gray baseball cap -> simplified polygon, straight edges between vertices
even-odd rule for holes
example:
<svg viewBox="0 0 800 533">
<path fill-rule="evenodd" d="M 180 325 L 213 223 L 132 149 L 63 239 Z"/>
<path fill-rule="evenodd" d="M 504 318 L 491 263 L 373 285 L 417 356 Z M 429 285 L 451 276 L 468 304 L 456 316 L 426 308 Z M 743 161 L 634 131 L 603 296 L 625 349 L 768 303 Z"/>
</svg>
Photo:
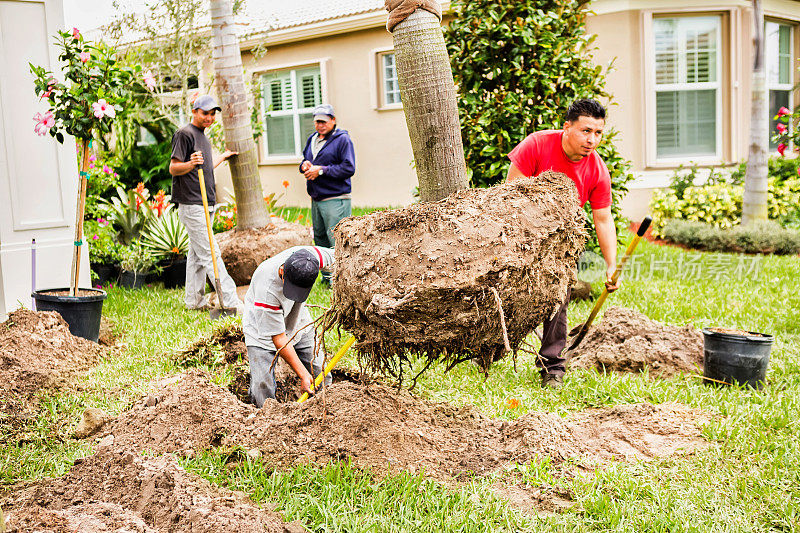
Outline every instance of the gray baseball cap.
<svg viewBox="0 0 800 533">
<path fill-rule="evenodd" d="M 213 109 L 220 111 L 222 111 L 220 107 L 214 97 L 210 95 L 200 95 L 195 101 L 193 105 L 192 109 L 201 109 L 205 111 L 209 111 Z"/>
<path fill-rule="evenodd" d="M 335 118 L 335 115 L 333 106 L 329 104 L 323 104 L 316 107 L 313 111 L 313 118 L 315 119 L 319 116 L 326 116 L 330 118 Z"/>
</svg>

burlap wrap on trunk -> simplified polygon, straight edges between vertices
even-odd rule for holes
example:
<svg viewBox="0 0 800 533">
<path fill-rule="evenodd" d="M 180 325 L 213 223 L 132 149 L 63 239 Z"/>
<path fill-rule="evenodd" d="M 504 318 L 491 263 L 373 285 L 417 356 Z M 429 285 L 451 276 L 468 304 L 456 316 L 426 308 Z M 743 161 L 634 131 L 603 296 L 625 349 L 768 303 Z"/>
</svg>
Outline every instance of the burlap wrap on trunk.
<svg viewBox="0 0 800 533">
<path fill-rule="evenodd" d="M 538 177 L 482 189 L 463 190 L 442 200 L 343 220 L 336 228 L 336 265 L 332 312 L 336 323 L 356 336 L 358 352 L 371 368 L 399 375 L 410 353 L 424 355 L 430 362 L 440 359 L 450 365 L 473 358 L 485 369 L 505 353 L 499 310 L 491 288 L 496 289 L 502 301 L 510 345 L 515 351 L 523 339 L 562 303 L 576 276 L 574 267 L 586 241 L 585 220 L 573 182 L 562 174 L 547 172 Z"/>
</svg>

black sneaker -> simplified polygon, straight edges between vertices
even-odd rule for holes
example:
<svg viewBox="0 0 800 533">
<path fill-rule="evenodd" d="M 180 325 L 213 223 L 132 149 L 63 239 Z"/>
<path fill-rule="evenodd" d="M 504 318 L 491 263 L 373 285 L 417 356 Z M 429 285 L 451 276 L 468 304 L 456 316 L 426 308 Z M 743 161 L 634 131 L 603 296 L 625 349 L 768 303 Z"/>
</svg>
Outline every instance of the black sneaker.
<svg viewBox="0 0 800 533">
<path fill-rule="evenodd" d="M 547 388 L 554 389 L 558 389 L 562 387 L 564 382 L 564 378 L 563 375 L 558 374 L 542 373 L 542 387 Z"/>
</svg>

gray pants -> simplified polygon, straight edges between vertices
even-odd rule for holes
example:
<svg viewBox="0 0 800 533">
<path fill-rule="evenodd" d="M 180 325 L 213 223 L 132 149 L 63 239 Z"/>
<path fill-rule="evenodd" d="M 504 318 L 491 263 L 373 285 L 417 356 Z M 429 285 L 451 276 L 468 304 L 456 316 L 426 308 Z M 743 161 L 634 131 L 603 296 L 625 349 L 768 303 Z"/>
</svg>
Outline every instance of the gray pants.
<svg viewBox="0 0 800 533">
<path fill-rule="evenodd" d="M 250 369 L 250 386 L 249 391 L 252 399 L 257 407 L 261 408 L 267 398 L 275 399 L 276 387 L 274 369 L 270 370 L 277 352 L 254 346 L 247 346 L 247 350 Z M 312 346 L 302 348 L 295 346 L 295 350 L 300 360 L 309 372 L 315 377 L 322 372 L 324 357 L 321 349 L 314 355 Z M 328 375 L 324 381 L 324 385 L 330 385 L 332 376 Z"/>
<path fill-rule="evenodd" d="M 179 218 L 186 228 L 189 238 L 189 248 L 186 267 L 185 303 L 188 308 L 195 309 L 208 305 L 209 299 L 205 293 L 206 279 L 214 283 L 214 276 L 212 260 L 205 218 L 202 205 L 179 204 L 178 209 Z M 214 247 L 220 279 L 223 303 L 226 308 L 236 309 L 244 306 L 237 296 L 235 283 L 229 275 L 222 260 L 218 243 L 214 240 Z"/>
</svg>

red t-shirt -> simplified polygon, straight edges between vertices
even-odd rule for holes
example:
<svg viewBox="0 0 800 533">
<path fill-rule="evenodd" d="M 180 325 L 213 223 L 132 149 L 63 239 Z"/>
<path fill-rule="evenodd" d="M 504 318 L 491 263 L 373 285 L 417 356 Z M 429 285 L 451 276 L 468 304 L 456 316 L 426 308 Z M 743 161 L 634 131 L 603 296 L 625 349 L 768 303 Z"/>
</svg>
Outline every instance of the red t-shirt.
<svg viewBox="0 0 800 533">
<path fill-rule="evenodd" d="M 578 192 L 581 205 L 589 201 L 593 209 L 601 209 L 611 206 L 611 186 L 610 175 L 606 166 L 595 150 L 589 155 L 576 162 L 569 160 L 563 150 L 561 142 L 562 136 L 562 130 L 546 130 L 530 134 L 508 154 L 509 159 L 525 176 L 537 176 L 547 170 L 564 173 L 574 181 Z"/>
</svg>

